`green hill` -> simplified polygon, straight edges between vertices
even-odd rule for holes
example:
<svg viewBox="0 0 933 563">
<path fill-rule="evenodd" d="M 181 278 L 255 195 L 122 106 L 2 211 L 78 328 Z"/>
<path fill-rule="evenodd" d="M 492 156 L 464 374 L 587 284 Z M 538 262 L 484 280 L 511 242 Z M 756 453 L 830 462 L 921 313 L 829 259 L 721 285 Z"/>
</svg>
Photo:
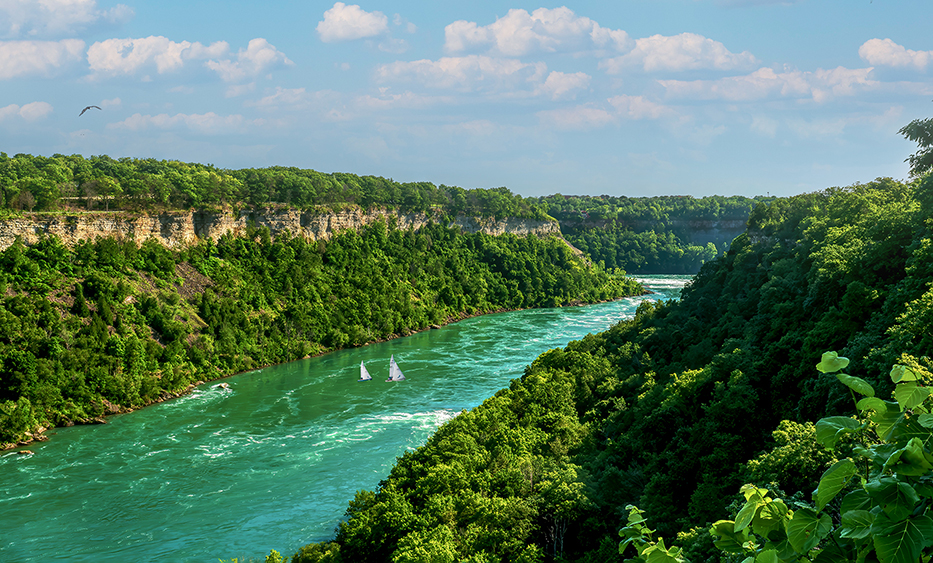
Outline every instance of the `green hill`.
<svg viewBox="0 0 933 563">
<path fill-rule="evenodd" d="M 719 559 L 707 529 L 711 522 L 729 517 L 741 484 L 751 481 L 773 486 L 791 499 L 807 503 L 819 477 L 835 458 L 815 442 L 813 421 L 822 416 L 852 412 L 851 393 L 831 374 L 820 374 L 814 367 L 825 350 L 836 350 L 852 360 L 850 375 L 862 377 L 885 397 L 894 387 L 886 375 L 895 362 L 909 366 L 927 382 L 933 375 L 933 288 L 933 176 L 907 184 L 888 179 L 758 204 L 750 217 L 747 232 L 737 238 L 726 255 L 707 263 L 677 302 L 642 305 L 634 319 L 539 357 L 512 386 L 444 425 L 422 448 L 403 456 L 375 492 L 358 492 L 333 542 L 305 546 L 294 561 L 571 561 L 592 562 L 619 561 L 618 536 L 633 503 L 646 511 L 658 532 L 669 538 L 678 533 L 692 561 Z"/>
</svg>

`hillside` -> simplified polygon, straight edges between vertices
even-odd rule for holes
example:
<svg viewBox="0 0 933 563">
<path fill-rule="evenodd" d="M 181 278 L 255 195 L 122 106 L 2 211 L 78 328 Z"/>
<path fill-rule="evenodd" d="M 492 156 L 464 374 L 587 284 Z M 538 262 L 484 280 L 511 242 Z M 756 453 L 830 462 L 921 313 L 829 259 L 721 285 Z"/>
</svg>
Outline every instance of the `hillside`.
<svg viewBox="0 0 933 563">
<path fill-rule="evenodd" d="M 490 235 L 427 221 L 401 230 L 393 217 L 378 217 L 358 229 L 337 229 L 316 240 L 282 229 L 273 237 L 269 228 L 247 220 L 240 237 L 229 231 L 170 249 L 151 236 L 139 245 L 132 236 L 79 238 L 66 245 L 56 236 L 40 236 L 28 247 L 19 238 L 0 254 L 0 445 L 31 439 L 41 427 L 94 421 L 107 414 L 126 411 L 182 393 L 198 382 L 346 347 L 397 337 L 469 316 L 495 311 L 607 300 L 642 291 L 639 283 L 589 264 L 557 236 Z"/>
<path fill-rule="evenodd" d="M 747 219 L 757 204 L 773 201 L 774 197 L 709 196 L 701 198 L 685 196 L 629 197 L 598 196 L 566 196 L 558 194 L 539 198 L 538 202 L 546 207 L 548 214 L 559 221 L 561 230 L 566 239 L 597 262 L 601 262 L 608 268 L 617 268 L 634 273 L 697 273 L 702 265 L 728 249 L 734 238 L 744 232 Z"/>
<path fill-rule="evenodd" d="M 751 481 L 770 486 L 805 507 L 821 474 L 835 457 L 816 443 L 813 422 L 823 415 L 851 413 L 851 396 L 833 374 L 821 374 L 814 368 L 824 351 L 835 350 L 851 359 L 850 375 L 862 377 L 885 397 L 894 387 L 887 374 L 895 363 L 911 367 L 927 383 L 933 376 L 933 288 L 933 177 L 906 184 L 889 179 L 759 204 L 751 215 L 747 232 L 734 241 L 726 255 L 705 264 L 679 301 L 642 306 L 634 319 L 541 356 L 507 389 L 441 427 L 425 446 L 400 458 L 376 492 L 359 491 L 333 541 L 305 546 L 294 561 L 569 561 L 592 562 L 620 561 L 618 531 L 626 522 L 628 504 L 637 504 L 665 538 L 678 533 L 690 561 L 720 560 L 707 529 L 711 522 L 736 514 L 730 508 L 742 484 Z"/>
</svg>

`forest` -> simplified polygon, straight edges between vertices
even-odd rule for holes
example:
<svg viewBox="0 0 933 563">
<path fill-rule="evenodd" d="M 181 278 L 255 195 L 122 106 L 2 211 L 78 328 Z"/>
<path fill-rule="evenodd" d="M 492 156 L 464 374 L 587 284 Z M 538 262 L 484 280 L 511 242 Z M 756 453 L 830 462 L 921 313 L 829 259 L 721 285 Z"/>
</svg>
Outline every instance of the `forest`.
<svg viewBox="0 0 933 563">
<path fill-rule="evenodd" d="M 608 272 L 577 255 L 558 237 L 468 234 L 432 222 L 418 230 L 401 230 L 384 222 L 340 233 L 329 240 L 312 241 L 283 234 L 273 238 L 267 228 L 252 229 L 243 239 L 227 234 L 215 243 L 208 239 L 182 250 L 169 250 L 151 239 L 140 246 L 133 241 L 102 238 L 67 247 L 53 237 L 28 247 L 18 241 L 0 254 L 0 444 L 11 445 L 35 434 L 37 428 L 93 421 L 104 415 L 130 410 L 181 393 L 195 383 L 329 351 L 405 335 L 472 315 L 496 311 L 602 301 L 642 292 L 641 285 L 619 272 Z"/>
<path fill-rule="evenodd" d="M 285 206 L 306 209 L 319 207 L 328 210 L 354 205 L 364 208 L 378 207 L 411 211 L 442 210 L 450 216 L 544 218 L 546 210 L 532 198 L 524 198 L 503 187 L 488 189 L 478 188 L 469 190 L 426 182 L 401 183 L 386 178 L 345 173 L 321 173 L 313 170 L 279 166 L 257 169 L 226 170 L 203 164 L 151 159 L 111 158 L 107 156 L 55 155 L 47 157 L 18 154 L 12 157 L 0 152 L 0 212 L 36 212 L 114 210 L 154 212 L 176 210 Z"/>
<path fill-rule="evenodd" d="M 744 224 L 756 203 L 773 200 L 769 197 L 713 196 L 698 198 L 686 196 L 634 197 L 549 196 L 527 199 L 503 187 L 466 189 L 427 182 L 400 183 L 386 178 L 345 173 L 323 173 L 312 170 L 278 166 L 260 169 L 225 170 L 210 165 L 151 159 L 113 158 L 106 156 L 54 155 L 50 157 L 0 153 L 0 216 L 21 213 L 86 213 L 119 211 L 135 213 L 198 209 L 207 210 L 284 207 L 316 210 L 323 213 L 351 206 L 429 213 L 443 220 L 460 216 L 481 217 L 556 218 L 567 241 L 610 270 L 616 268 L 632 273 L 696 273 L 703 264 L 725 251 L 733 239 L 744 230 Z"/>
<path fill-rule="evenodd" d="M 642 304 L 634 318 L 539 357 L 511 386 L 442 426 L 423 447 L 403 455 L 375 491 L 358 491 L 331 541 L 308 544 L 292 556 L 292 562 L 482 562 L 741 561 L 746 562 L 861 561 L 902 562 L 928 560 L 933 546 L 933 452 L 933 400 L 928 386 L 933 379 L 933 175 L 926 173 L 907 183 L 883 177 L 872 182 L 758 203 L 749 217 L 747 229 L 722 256 L 705 263 L 680 300 Z"/>
<path fill-rule="evenodd" d="M 537 199 L 545 205 L 549 214 L 559 221 L 562 233 L 569 242 L 608 268 L 618 268 L 634 273 L 692 274 L 698 272 L 701 266 L 727 250 L 733 239 L 744 231 L 747 219 L 757 204 L 773 201 L 775 197 L 707 196 L 699 199 L 688 196 L 629 197 L 599 196 L 566 196 L 558 194 Z"/>
</svg>

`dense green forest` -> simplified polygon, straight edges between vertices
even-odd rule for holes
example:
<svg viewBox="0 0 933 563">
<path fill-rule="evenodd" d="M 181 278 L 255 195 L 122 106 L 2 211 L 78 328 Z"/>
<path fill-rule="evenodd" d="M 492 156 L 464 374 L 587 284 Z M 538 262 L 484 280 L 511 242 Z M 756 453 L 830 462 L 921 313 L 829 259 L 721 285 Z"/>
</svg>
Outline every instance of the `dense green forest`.
<svg viewBox="0 0 933 563">
<path fill-rule="evenodd" d="M 332 541 L 309 544 L 293 556 L 294 562 L 522 562 L 545 561 L 610 562 L 637 556 L 639 561 L 719 561 L 724 548 L 737 561 L 796 561 L 837 561 L 853 560 L 916 561 L 933 528 L 927 512 L 932 500 L 929 410 L 924 405 L 933 376 L 933 175 L 907 183 L 887 179 L 762 203 L 750 214 L 747 232 L 736 239 L 726 255 L 706 263 L 678 301 L 641 305 L 634 319 L 542 355 L 507 389 L 443 425 L 423 447 L 403 455 L 376 491 L 358 491 Z M 632 547 L 620 556 L 620 531 L 643 550 L 646 518 L 659 535 L 685 549 L 638 555 Z M 839 536 L 828 533 L 839 521 L 841 490 L 855 491 L 860 525 L 847 516 Z M 855 391 L 869 393 L 881 398 L 871 407 L 894 414 L 852 419 Z M 833 350 L 851 359 L 846 386 L 826 363 L 824 352 Z M 849 468 L 827 494 L 820 474 L 841 465 Z M 766 524 L 787 520 L 788 510 L 799 514 L 786 533 Z M 858 459 L 868 494 L 861 491 L 850 454 Z M 751 481 L 785 499 L 778 502 L 755 487 L 739 489 Z M 769 537 L 766 550 L 749 535 L 749 528 Z M 850 432 L 864 432 L 865 445 L 845 441 Z M 836 520 L 823 512 L 820 503 L 835 506 Z M 788 509 L 771 520 L 760 510 Z M 884 403 L 898 383 L 897 403 Z M 838 439 L 850 446 L 831 450 Z M 810 496 L 819 483 L 823 494 Z"/>
<path fill-rule="evenodd" d="M 312 170 L 278 166 L 260 169 L 225 170 L 210 165 L 151 159 L 111 158 L 107 156 L 55 155 L 47 157 L 18 154 L 12 157 L 0 152 L 0 211 L 123 210 L 152 212 L 183 209 L 218 209 L 236 207 L 263 207 L 281 205 L 302 208 L 324 207 L 329 209 L 353 204 L 367 209 L 374 206 L 411 211 L 425 211 L 439 209 L 450 216 L 517 217 L 543 219 L 546 209 L 532 198 L 524 198 L 504 188 L 466 190 L 427 182 L 401 183 L 380 177 L 340 173 L 323 173 Z"/>
<path fill-rule="evenodd" d="M 560 238 L 474 235 L 431 223 L 418 230 L 399 230 L 392 224 L 374 223 L 359 231 L 342 232 L 329 240 L 309 241 L 284 234 L 273 239 L 266 228 L 251 230 L 244 239 L 226 235 L 215 243 L 209 240 L 179 251 L 170 250 L 151 240 L 140 246 L 131 241 L 98 238 L 67 248 L 55 237 L 27 247 L 18 241 L 0 254 L 0 444 L 16 442 L 37 427 L 88 421 L 109 413 L 138 407 L 182 391 L 193 383 L 337 349 L 406 334 L 467 316 L 493 311 L 600 301 L 641 292 L 641 285 L 619 273 L 610 273 L 579 258 Z"/>
<path fill-rule="evenodd" d="M 503 187 L 468 189 L 424 182 L 401 183 L 385 178 L 278 166 L 260 169 L 226 170 L 209 165 L 152 159 L 112 158 L 106 156 L 54 155 L 50 157 L 0 153 L 0 213 L 117 211 L 156 212 L 171 210 L 288 207 L 325 211 L 350 206 L 429 212 L 448 219 L 461 215 L 480 217 L 556 218 L 566 239 L 608 269 L 618 268 L 633 273 L 696 273 L 702 264 L 726 250 L 732 239 L 741 233 L 754 205 L 774 198 L 662 196 L 658 197 L 562 196 L 524 198 Z"/>
<path fill-rule="evenodd" d="M 774 197 L 710 196 L 697 199 L 689 196 L 628 197 L 598 196 L 565 196 L 558 194 L 537 199 L 559 221 L 562 233 L 569 242 L 608 268 L 619 268 L 632 273 L 697 273 L 702 265 L 728 249 L 733 239 L 744 231 L 745 223 L 756 204 L 774 201 Z"/>
</svg>

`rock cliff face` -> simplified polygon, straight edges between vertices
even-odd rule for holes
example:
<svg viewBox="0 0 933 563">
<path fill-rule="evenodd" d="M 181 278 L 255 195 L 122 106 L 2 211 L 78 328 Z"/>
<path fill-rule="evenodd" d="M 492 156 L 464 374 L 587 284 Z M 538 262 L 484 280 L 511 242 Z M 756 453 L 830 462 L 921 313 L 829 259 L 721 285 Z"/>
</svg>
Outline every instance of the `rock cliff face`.
<svg viewBox="0 0 933 563">
<path fill-rule="evenodd" d="M 0 219 L 0 250 L 10 247 L 18 235 L 27 244 L 35 243 L 42 235 L 54 235 L 68 245 L 98 237 L 110 237 L 134 240 L 139 244 L 151 238 L 170 248 L 184 247 L 206 237 L 215 241 L 228 231 L 236 236 L 244 236 L 250 221 L 257 227 L 268 227 L 273 236 L 281 232 L 288 232 L 293 236 L 314 240 L 325 239 L 340 231 L 360 228 L 373 222 L 395 220 L 398 227 L 404 229 L 421 227 L 434 217 L 421 213 L 404 214 L 388 211 L 366 212 L 358 208 L 327 214 L 319 214 L 294 210 L 268 210 L 232 212 L 207 212 L 167 213 L 152 215 L 117 212 L 103 212 L 72 214 L 25 214 L 21 217 Z M 460 216 L 449 225 L 468 233 L 483 232 L 492 235 L 510 233 L 523 236 L 532 235 L 540 236 L 561 235 L 557 221 L 541 221 L 511 218 L 500 220 Z"/>
</svg>

